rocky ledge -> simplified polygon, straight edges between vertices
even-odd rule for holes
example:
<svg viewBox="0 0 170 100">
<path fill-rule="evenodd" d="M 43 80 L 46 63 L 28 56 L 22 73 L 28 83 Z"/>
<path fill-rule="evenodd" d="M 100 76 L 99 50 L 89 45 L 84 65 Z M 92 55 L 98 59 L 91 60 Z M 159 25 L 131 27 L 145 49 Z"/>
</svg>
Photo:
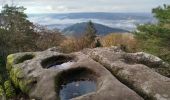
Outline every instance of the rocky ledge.
<svg viewBox="0 0 170 100">
<path fill-rule="evenodd" d="M 141 52 L 137 53 L 127 53 L 116 47 L 112 47 L 110 48 L 104 48 L 86 49 L 82 51 L 69 54 L 64 54 L 59 52 L 52 49 L 40 52 L 29 52 L 13 54 L 9 55 L 7 59 L 7 69 L 10 75 L 12 81 L 16 88 L 20 90 L 25 94 L 31 99 L 40 100 L 97 100 L 170 100 L 170 78 L 168 78 L 170 73 L 170 66 L 159 58 L 149 54 Z"/>
</svg>

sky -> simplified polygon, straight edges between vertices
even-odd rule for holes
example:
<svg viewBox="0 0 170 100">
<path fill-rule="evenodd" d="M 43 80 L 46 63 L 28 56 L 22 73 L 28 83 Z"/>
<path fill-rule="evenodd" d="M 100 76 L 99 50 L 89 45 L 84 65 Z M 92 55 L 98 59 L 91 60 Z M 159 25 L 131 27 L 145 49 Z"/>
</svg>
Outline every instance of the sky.
<svg viewBox="0 0 170 100">
<path fill-rule="evenodd" d="M 151 12 L 151 9 L 162 5 L 165 4 L 170 4 L 170 0 L 13 0 L 14 4 L 14 5 L 23 6 L 26 8 L 27 8 L 26 13 L 47 13 L 64 13 L 81 12 Z M 10 5 L 12 0 L 0 0 L 0 10 L 1 10 L 3 5 L 8 3 Z"/>
</svg>

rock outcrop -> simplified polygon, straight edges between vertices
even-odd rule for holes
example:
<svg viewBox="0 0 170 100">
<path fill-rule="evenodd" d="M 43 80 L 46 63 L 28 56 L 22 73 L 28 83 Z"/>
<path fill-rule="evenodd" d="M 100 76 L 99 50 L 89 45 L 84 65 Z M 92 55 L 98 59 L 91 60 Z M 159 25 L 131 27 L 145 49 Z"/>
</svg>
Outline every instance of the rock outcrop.
<svg viewBox="0 0 170 100">
<path fill-rule="evenodd" d="M 82 51 L 86 54 L 90 56 L 90 57 L 104 66 L 115 76 L 123 83 L 127 85 L 130 88 L 135 91 L 145 99 L 148 100 L 170 100 L 170 78 L 166 77 L 160 74 L 164 74 L 162 71 L 159 73 L 156 72 L 154 68 L 162 68 L 167 74 L 168 72 L 170 67 L 167 63 L 163 62 L 160 58 L 154 56 L 146 53 L 126 53 L 120 50 L 116 50 L 119 48 L 114 47 L 112 48 L 103 48 L 89 49 Z"/>
<path fill-rule="evenodd" d="M 12 54 L 8 56 L 7 61 L 7 69 L 10 75 L 11 80 L 17 89 L 19 89 L 30 97 L 30 99 L 41 100 L 69 100 L 67 99 L 76 100 L 145 100 L 170 100 L 170 79 L 167 77 L 169 73 L 169 65 L 158 58 L 152 55 L 144 53 L 127 53 L 123 51 L 116 47 L 110 48 L 104 48 L 86 49 L 82 51 L 69 54 L 64 54 L 59 52 L 55 49 L 49 49 L 45 51 L 39 52 L 31 52 Z M 76 90 L 79 86 L 86 87 L 81 90 Z M 73 85 L 76 89 L 70 90 Z M 81 86 L 81 82 L 86 82 L 84 83 Z M 94 83 L 90 86 L 90 82 Z M 157 70 L 161 68 L 161 71 Z M 64 95 L 61 93 L 64 91 Z M 68 86 L 66 85 L 72 83 Z"/>
</svg>

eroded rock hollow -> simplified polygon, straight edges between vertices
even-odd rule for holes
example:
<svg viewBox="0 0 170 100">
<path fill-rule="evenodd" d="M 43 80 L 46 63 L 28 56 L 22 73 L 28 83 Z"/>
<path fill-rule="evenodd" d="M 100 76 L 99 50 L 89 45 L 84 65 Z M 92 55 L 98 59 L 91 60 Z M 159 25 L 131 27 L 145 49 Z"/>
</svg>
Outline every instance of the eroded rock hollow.
<svg viewBox="0 0 170 100">
<path fill-rule="evenodd" d="M 170 69 L 169 65 L 163 61 L 159 58 L 149 54 L 141 52 L 137 53 L 127 53 L 116 47 L 109 48 L 104 48 L 86 49 L 82 51 L 69 54 L 65 54 L 51 50 L 51 49 L 45 51 L 39 52 L 31 52 L 12 54 L 8 56 L 7 60 L 7 69 L 10 75 L 10 77 L 15 87 L 19 89 L 24 93 L 29 96 L 30 99 L 41 100 L 104 100 L 170 100 L 170 81 L 169 77 Z"/>
</svg>

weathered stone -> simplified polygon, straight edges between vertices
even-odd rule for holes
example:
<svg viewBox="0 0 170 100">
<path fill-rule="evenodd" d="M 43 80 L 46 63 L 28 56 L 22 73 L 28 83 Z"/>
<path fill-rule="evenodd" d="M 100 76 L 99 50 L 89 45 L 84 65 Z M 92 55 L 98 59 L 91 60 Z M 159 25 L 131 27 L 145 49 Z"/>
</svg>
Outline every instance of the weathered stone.
<svg viewBox="0 0 170 100">
<path fill-rule="evenodd" d="M 88 55 L 95 60 L 104 66 L 109 70 L 111 71 L 113 75 L 117 77 L 121 82 L 125 84 L 132 89 L 142 96 L 144 99 L 151 100 L 170 100 L 170 79 L 167 77 L 163 76 L 151 69 L 152 68 L 161 68 L 159 67 L 169 68 L 169 65 L 162 61 L 161 59 L 149 54 L 143 53 L 126 53 L 120 50 L 121 51 L 115 51 L 115 48 L 97 48 L 93 49 L 87 49 L 81 52 Z"/>
<path fill-rule="evenodd" d="M 17 89 L 18 88 L 32 99 L 43 100 L 58 100 L 60 99 L 59 95 L 60 89 L 61 86 L 63 81 L 73 77 L 72 76 L 76 77 L 85 78 L 84 77 L 94 81 L 97 87 L 95 91 L 86 94 L 78 97 L 72 98 L 72 100 L 142 100 L 144 99 L 135 92 L 119 81 L 105 68 L 102 65 L 80 52 L 69 54 L 64 54 L 56 52 L 54 52 L 54 51 L 50 49 L 42 52 L 24 53 L 20 53 L 9 55 L 7 60 L 7 68 L 10 74 L 10 78 L 15 85 Z M 119 56 L 117 56 L 113 59 L 119 59 Z M 162 96 L 158 94 L 157 96 Z"/>
<path fill-rule="evenodd" d="M 148 54 L 143 52 L 139 52 L 137 53 L 126 53 L 124 57 L 126 61 L 130 63 L 130 62 L 133 63 L 143 64 L 153 69 L 157 72 L 165 76 L 166 76 L 170 77 L 170 65 L 167 63 L 166 63 L 161 59 L 157 57 L 150 54 Z"/>
</svg>

